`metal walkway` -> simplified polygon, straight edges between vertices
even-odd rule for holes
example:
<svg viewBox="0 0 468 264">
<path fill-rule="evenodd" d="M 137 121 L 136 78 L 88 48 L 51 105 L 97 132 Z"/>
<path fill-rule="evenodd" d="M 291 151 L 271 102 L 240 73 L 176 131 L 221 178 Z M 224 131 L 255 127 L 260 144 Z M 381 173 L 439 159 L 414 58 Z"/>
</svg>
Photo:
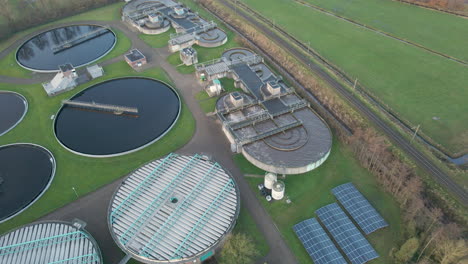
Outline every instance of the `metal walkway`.
<svg viewBox="0 0 468 264">
<path fill-rule="evenodd" d="M 73 107 L 82 108 L 92 109 L 97 110 L 109 112 L 120 113 L 138 113 L 138 108 L 134 107 L 120 106 L 116 105 L 104 104 L 92 102 L 86 102 L 74 100 L 73 101 L 69 100 L 66 100 L 62 101 L 63 106 L 64 105 L 69 105 Z"/>
</svg>

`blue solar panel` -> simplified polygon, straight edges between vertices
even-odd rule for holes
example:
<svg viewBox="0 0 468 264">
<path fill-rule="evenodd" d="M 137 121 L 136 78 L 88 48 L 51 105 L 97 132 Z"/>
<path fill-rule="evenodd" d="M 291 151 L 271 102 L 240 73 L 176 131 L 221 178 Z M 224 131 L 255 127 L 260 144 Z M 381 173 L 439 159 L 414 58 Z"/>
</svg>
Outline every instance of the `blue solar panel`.
<svg viewBox="0 0 468 264">
<path fill-rule="evenodd" d="M 306 250 L 309 254 L 313 260 L 315 264 L 345 264 L 347 263 L 341 254 L 335 246 L 324 230 L 315 218 L 311 218 L 297 224 L 293 228 L 298 237 L 301 241 Z"/>
<path fill-rule="evenodd" d="M 379 257 L 377 253 L 344 212 L 337 203 L 333 203 L 317 210 L 316 213 L 320 220 L 331 234 L 342 250 L 353 264 L 362 264 Z"/>
<path fill-rule="evenodd" d="M 347 183 L 336 187 L 331 190 L 333 194 L 363 231 L 367 235 L 381 228 L 388 226 L 388 225 L 385 221 L 375 209 L 368 201 L 356 188 L 352 183 Z"/>
</svg>

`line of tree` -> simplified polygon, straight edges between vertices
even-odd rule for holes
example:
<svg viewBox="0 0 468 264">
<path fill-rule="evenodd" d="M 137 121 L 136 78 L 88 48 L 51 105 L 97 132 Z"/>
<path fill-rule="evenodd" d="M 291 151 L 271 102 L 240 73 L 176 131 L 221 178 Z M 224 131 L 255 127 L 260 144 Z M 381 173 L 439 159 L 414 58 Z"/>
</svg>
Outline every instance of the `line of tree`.
<svg viewBox="0 0 468 264">
<path fill-rule="evenodd" d="M 81 0 L 77 1 L 67 0 L 20 0 L 16 1 L 8 0 L 0 0 L 0 39 L 6 38 L 12 34 L 42 24 L 73 15 L 112 3 L 118 2 L 118 0 Z"/>
<path fill-rule="evenodd" d="M 333 91 L 324 85 L 312 75 L 309 70 L 292 58 L 286 51 L 262 34 L 254 27 L 245 21 L 238 18 L 234 13 L 229 11 L 221 4 L 215 0 L 198 0 L 201 4 L 217 14 L 230 24 L 234 26 L 263 50 L 269 54 L 275 54 L 273 60 L 291 73 L 302 86 L 311 91 L 349 127 L 354 131 L 353 135 L 348 137 L 346 133 L 341 133 L 338 126 L 334 127 L 340 139 L 350 145 L 361 165 L 369 170 L 376 178 L 383 190 L 391 194 L 399 204 L 401 208 L 405 230 L 401 245 L 395 247 L 391 254 L 396 263 L 456 263 L 468 255 L 468 247 L 466 237 L 466 220 L 456 218 L 443 201 L 433 194 L 434 190 L 425 184 L 416 172 L 411 163 L 403 158 L 394 147 L 389 144 L 386 138 L 371 127 Z M 240 39 L 244 44 L 249 45 L 247 41 Z"/>
</svg>

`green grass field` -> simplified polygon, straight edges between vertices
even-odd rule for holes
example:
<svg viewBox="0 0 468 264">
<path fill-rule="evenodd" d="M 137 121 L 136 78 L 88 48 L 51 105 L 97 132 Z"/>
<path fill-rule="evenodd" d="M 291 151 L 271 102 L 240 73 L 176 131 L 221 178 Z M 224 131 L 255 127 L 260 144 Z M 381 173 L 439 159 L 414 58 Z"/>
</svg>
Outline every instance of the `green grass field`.
<svg viewBox="0 0 468 264">
<path fill-rule="evenodd" d="M 417 48 L 383 36 L 295 3 L 291 1 L 279 0 L 241 0 L 250 6 L 269 18 L 305 43 L 310 42 L 310 46 L 346 72 L 353 78 L 357 78 L 370 92 L 379 98 L 402 117 L 414 125 L 420 124 L 423 132 L 452 152 L 460 152 L 468 147 L 468 123 L 463 113 L 468 113 L 468 105 L 465 101 L 468 96 L 468 67 L 434 55 Z M 439 33 L 447 37 L 442 40 L 448 47 L 458 42 L 461 52 L 466 48 L 466 39 L 468 35 L 468 27 L 464 26 L 460 30 L 459 25 L 454 25 L 456 32 L 451 35 L 446 32 L 438 32 L 443 28 L 434 26 L 437 22 L 428 19 L 426 23 L 428 28 L 434 28 L 430 30 L 436 39 Z M 436 17 L 442 15 L 431 11 L 417 9 L 421 12 L 426 12 Z M 447 18 L 447 28 L 457 23 Z M 459 23 L 463 25 L 468 21 L 458 19 Z M 407 29 L 408 34 L 418 29 Z M 370 12 L 366 6 L 362 12 Z M 404 27 L 401 23 L 393 27 Z M 304 24 L 310 25 L 305 29 Z"/>
<path fill-rule="evenodd" d="M 373 176 L 359 165 L 348 148 L 335 140 L 333 146 L 331 154 L 327 161 L 317 169 L 305 174 L 287 176 L 285 180 L 286 186 L 285 195 L 291 199 L 292 204 L 286 204 L 285 200 L 269 203 L 259 195 L 257 185 L 263 182 L 263 178 L 246 178 L 251 186 L 252 190 L 257 193 L 258 198 L 274 220 L 289 246 L 301 264 L 313 263 L 292 228 L 294 224 L 309 218 L 316 217 L 314 211 L 321 207 L 336 201 L 331 193 L 332 188 L 347 182 L 353 182 L 357 187 L 385 219 L 389 223 L 389 227 L 375 232 L 366 237 L 379 254 L 379 258 L 369 263 L 391 263 L 389 256 L 390 250 L 398 244 L 402 231 L 399 207 L 389 194 L 385 193 L 380 189 Z M 245 174 L 263 174 L 265 173 L 252 165 L 239 154 L 234 157 L 236 162 Z"/>
<path fill-rule="evenodd" d="M 58 111 L 62 100 L 68 98 L 91 85 L 108 79 L 132 75 L 149 77 L 159 79 L 168 83 L 172 83 L 163 70 L 159 68 L 153 68 L 140 73 L 134 72 L 125 62 L 121 61 L 104 68 L 106 75 L 83 86 L 78 87 L 71 91 L 52 98 L 47 97 L 40 84 L 36 85 L 23 86 L 0 84 L 0 90 L 9 90 L 18 92 L 25 96 L 29 103 L 29 110 L 23 121 L 15 128 L 0 138 L 0 145 L 19 142 L 27 142 L 39 144 L 49 149 L 53 154 L 57 162 L 57 169 L 55 177 L 49 189 L 44 196 L 24 212 L 7 222 L 0 224 L 0 234 L 19 225 L 28 223 L 47 213 L 72 202 L 76 197 L 71 188 L 75 187 L 80 197 L 106 184 L 127 174 L 143 164 L 167 154 L 181 147 L 191 139 L 195 129 L 195 122 L 187 106 L 183 103 L 181 116 L 176 124 L 170 132 L 160 140 L 138 152 L 118 157 L 101 159 L 88 158 L 73 154 L 60 146 L 53 133 L 53 121 L 49 118 Z"/>
<path fill-rule="evenodd" d="M 398 2 L 389 0 L 356 0 L 352 1 L 342 0 L 306 0 L 306 1 L 323 8 L 331 12 L 351 19 L 380 30 L 400 37 L 422 45 L 429 48 L 463 60 L 468 61 L 468 20 L 451 15 L 445 14 Z"/>
</svg>

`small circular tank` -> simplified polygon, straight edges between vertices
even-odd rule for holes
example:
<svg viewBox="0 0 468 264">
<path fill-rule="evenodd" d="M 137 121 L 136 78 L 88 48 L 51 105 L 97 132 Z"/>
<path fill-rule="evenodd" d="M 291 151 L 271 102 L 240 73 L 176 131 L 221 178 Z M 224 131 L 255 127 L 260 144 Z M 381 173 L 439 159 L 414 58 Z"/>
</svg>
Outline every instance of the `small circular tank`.
<svg viewBox="0 0 468 264">
<path fill-rule="evenodd" d="M 274 173 L 268 172 L 265 176 L 264 180 L 264 184 L 265 188 L 270 189 L 272 189 L 273 185 L 277 180 L 277 175 Z"/>
<path fill-rule="evenodd" d="M 273 184 L 272 193 L 272 198 L 276 200 L 281 200 L 284 196 L 285 189 L 285 185 L 284 182 L 280 181 L 278 181 Z"/>
</svg>

